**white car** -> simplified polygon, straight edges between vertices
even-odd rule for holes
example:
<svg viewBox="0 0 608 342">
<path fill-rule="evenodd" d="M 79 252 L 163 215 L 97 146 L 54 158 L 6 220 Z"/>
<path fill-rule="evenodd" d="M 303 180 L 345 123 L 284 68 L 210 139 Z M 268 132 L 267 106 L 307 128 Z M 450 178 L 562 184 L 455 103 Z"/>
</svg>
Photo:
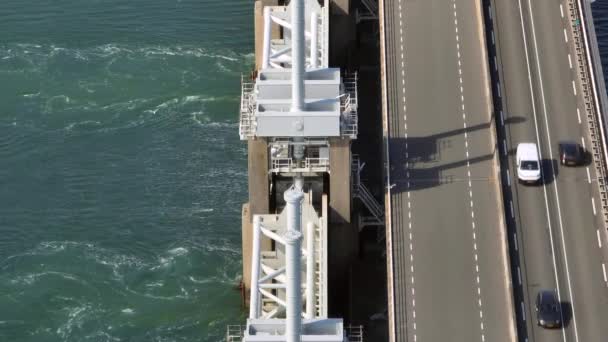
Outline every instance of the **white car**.
<svg viewBox="0 0 608 342">
<path fill-rule="evenodd" d="M 540 161 L 537 146 L 535 143 L 520 143 L 517 147 L 516 157 L 517 169 L 517 175 L 520 182 L 525 183 L 538 183 L 541 178 L 541 174 Z"/>
</svg>

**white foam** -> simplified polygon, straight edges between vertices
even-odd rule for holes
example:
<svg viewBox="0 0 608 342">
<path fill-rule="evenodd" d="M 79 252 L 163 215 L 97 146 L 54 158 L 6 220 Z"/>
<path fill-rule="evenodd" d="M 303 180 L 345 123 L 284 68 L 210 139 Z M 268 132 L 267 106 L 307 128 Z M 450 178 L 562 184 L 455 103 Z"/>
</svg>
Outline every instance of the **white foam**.
<svg viewBox="0 0 608 342">
<path fill-rule="evenodd" d="M 130 308 L 126 308 L 120 311 L 123 313 L 128 314 L 133 314 L 134 312 L 134 310 Z"/>
<path fill-rule="evenodd" d="M 168 251 L 168 253 L 175 256 L 179 256 L 184 255 L 188 253 L 188 249 L 187 249 L 183 247 L 176 247 L 178 248 L 174 248 Z"/>
</svg>

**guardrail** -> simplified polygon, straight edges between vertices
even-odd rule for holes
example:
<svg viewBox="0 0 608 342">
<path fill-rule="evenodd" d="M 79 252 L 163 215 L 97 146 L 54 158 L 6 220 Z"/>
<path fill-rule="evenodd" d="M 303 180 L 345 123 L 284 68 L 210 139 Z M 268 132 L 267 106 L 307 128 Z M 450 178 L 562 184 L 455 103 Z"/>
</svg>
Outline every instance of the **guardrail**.
<svg viewBox="0 0 608 342">
<path fill-rule="evenodd" d="M 607 175 L 608 171 L 606 163 L 608 159 L 605 129 L 601 111 L 595 78 L 594 74 L 592 56 L 589 49 L 589 44 L 587 32 L 586 33 L 585 16 L 581 0 L 568 0 L 569 28 L 572 34 L 575 46 L 576 58 L 575 62 L 581 85 L 585 111 L 590 133 L 591 143 L 591 151 L 593 158 L 593 162 L 596 172 L 601 204 L 601 210 L 604 221 L 604 229 L 608 229 L 608 202 Z"/>
</svg>

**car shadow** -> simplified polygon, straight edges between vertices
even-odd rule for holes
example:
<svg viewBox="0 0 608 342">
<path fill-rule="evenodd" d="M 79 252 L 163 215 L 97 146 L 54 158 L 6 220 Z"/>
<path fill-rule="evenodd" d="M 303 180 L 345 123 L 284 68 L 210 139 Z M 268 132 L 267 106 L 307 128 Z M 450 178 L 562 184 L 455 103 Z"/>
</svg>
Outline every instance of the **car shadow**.
<svg viewBox="0 0 608 342">
<path fill-rule="evenodd" d="M 563 324 L 562 323 L 563 328 L 567 328 L 569 325 L 572 319 L 572 307 L 570 303 L 568 302 L 560 302 Z"/>
<path fill-rule="evenodd" d="M 593 160 L 591 152 L 584 150 L 583 153 L 583 164 L 580 166 L 585 166 L 583 167 L 589 166 L 592 162 Z"/>
<path fill-rule="evenodd" d="M 509 117 L 506 119 L 504 121 L 505 124 L 516 124 L 524 122 L 528 120 L 524 117 L 520 116 L 512 116 L 514 117 Z"/>
<path fill-rule="evenodd" d="M 538 185 L 546 185 L 550 184 L 555 181 L 559 173 L 558 161 L 554 159 L 543 159 L 541 162 L 541 166 L 542 178 Z"/>
</svg>

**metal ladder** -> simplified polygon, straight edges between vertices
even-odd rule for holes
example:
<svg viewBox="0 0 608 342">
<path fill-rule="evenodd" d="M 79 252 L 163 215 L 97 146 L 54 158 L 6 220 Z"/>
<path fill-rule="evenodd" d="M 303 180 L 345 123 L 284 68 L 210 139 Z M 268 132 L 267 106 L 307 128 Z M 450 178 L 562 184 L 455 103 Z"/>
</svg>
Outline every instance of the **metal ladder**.
<svg viewBox="0 0 608 342">
<path fill-rule="evenodd" d="M 384 208 L 375 198 L 360 180 L 360 173 L 363 167 L 360 163 L 358 155 L 352 155 L 352 191 L 353 197 L 360 199 L 372 216 L 365 217 L 361 217 L 360 228 L 367 226 L 377 226 L 384 225 Z"/>
</svg>

